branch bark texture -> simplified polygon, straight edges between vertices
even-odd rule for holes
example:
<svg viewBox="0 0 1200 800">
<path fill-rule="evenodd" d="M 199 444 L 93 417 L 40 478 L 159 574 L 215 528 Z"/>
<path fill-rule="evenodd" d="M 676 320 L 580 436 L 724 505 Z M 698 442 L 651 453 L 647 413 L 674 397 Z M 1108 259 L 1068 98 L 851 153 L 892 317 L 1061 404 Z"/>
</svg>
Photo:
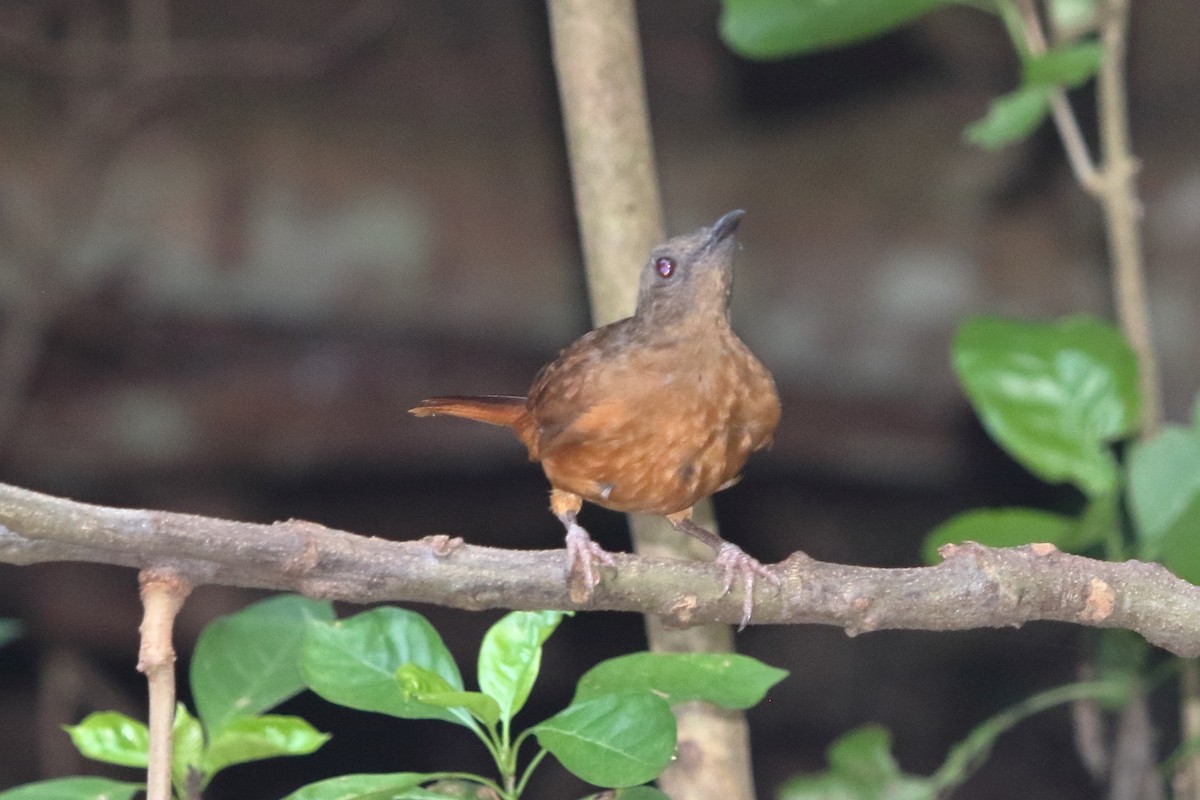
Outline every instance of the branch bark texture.
<svg viewBox="0 0 1200 800">
<path fill-rule="evenodd" d="M 139 576 L 140 592 L 144 610 L 138 668 L 147 677 L 149 698 L 149 748 L 146 791 L 148 800 L 170 800 L 172 791 L 173 728 L 176 696 L 175 673 L 176 654 L 173 645 L 174 622 L 191 589 L 187 581 L 169 569 L 151 568 L 142 571 Z"/>
<path fill-rule="evenodd" d="M 613 610 L 655 615 L 678 627 L 740 620 L 740 598 L 720 595 L 720 570 L 710 563 L 615 554 L 616 571 L 607 570 L 591 604 L 572 603 L 566 586 L 566 551 L 519 551 L 471 546 L 444 533 L 405 543 L 361 536 L 300 520 L 258 525 L 163 511 L 121 509 L 85 504 L 0 484 L 0 563 L 23 564 L 56 561 L 85 561 L 139 568 L 168 568 L 194 586 L 206 583 L 299 592 L 315 597 L 358 602 L 423 602 L 458 608 Z M 1112 563 L 1065 554 L 1046 544 L 999 550 L 966 544 L 944 547 L 945 562 L 934 567 L 887 569 L 822 563 L 797 554 L 778 565 L 783 586 L 759 588 L 752 624 L 823 624 L 841 627 L 850 635 L 885 629 L 950 630 L 1019 626 L 1035 619 L 1128 629 L 1176 655 L 1200 656 L 1200 588 L 1176 577 L 1157 564 L 1134 561 Z"/>
</svg>

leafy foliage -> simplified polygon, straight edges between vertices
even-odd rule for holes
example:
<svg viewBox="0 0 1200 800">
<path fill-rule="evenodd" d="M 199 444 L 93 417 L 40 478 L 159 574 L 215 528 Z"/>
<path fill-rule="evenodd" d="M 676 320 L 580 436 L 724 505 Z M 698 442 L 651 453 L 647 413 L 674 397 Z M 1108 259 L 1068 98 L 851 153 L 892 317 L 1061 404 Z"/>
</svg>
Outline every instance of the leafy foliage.
<svg viewBox="0 0 1200 800">
<path fill-rule="evenodd" d="M 974 409 L 995 441 L 1019 462 L 1046 481 L 1070 481 L 1090 498 L 1084 512 L 1076 517 L 1023 508 L 971 510 L 951 519 L 928 534 L 922 556 L 932 563 L 941 544 L 971 540 L 997 548 L 1046 541 L 1066 551 L 1081 552 L 1104 542 L 1109 559 L 1127 558 L 1129 538 L 1138 558 L 1160 561 L 1182 578 L 1200 583 L 1200 498 L 1200 426 L 1166 425 L 1151 439 L 1133 444 L 1124 463 L 1118 461 L 1111 446 L 1134 435 L 1140 410 L 1136 363 L 1128 346 L 1115 328 L 1088 317 L 1074 316 L 1055 323 L 1028 323 L 984 317 L 966 321 L 956 336 L 953 353 L 955 366 Z M 1120 497 L 1123 491 L 1133 525 L 1128 534 L 1123 531 Z"/>
<path fill-rule="evenodd" d="M 1129 463 L 1129 500 L 1138 538 L 1140 558 L 1160 560 L 1177 574 L 1194 583 L 1200 583 L 1200 536 L 1195 535 L 1200 528 L 1200 433 L 1193 427 L 1165 426 L 1154 439 L 1134 446 Z"/>
<path fill-rule="evenodd" d="M 991 317 L 976 317 L 961 325 L 953 345 L 953 364 L 979 418 L 995 441 L 1029 470 L 1048 482 L 1070 481 L 1090 496 L 1115 492 L 1118 484 L 1117 465 L 1109 444 L 1135 432 L 1140 410 L 1136 360 L 1126 341 L 1114 327 L 1082 314 L 1051 323 L 1021 322 Z"/>
<path fill-rule="evenodd" d="M 65 727 L 75 746 L 84 757 L 122 766 L 143 767 L 147 766 L 149 734 L 146 725 L 117 712 L 97 712 L 89 715 L 78 725 Z"/>
<path fill-rule="evenodd" d="M 144 784 L 123 782 L 97 777 L 70 777 L 49 780 L 28 784 L 0 792 L 0 800 L 130 800 L 145 789 Z"/>
<path fill-rule="evenodd" d="M 1131 675 L 1125 674 L 1109 680 L 1060 686 L 1034 695 L 982 722 L 952 748 L 941 766 L 929 777 L 911 775 L 901 771 L 891 752 L 891 737 L 886 729 L 877 725 L 863 726 L 839 737 L 826 752 L 830 768 L 826 772 L 792 778 L 781 790 L 778 800 L 932 800 L 943 797 L 966 781 L 983 762 L 998 738 L 1024 719 L 1058 705 L 1084 700 L 1094 700 L 1104 703 L 1127 703 L 1132 682 Z"/>
<path fill-rule="evenodd" d="M 419 773 L 393 773 L 391 774 L 361 774 L 345 775 L 320 781 L 309 785 L 288 795 L 284 800 L 389 800 L 407 797 L 406 792 L 417 789 L 436 777 Z"/>
<path fill-rule="evenodd" d="M 392 607 L 381 607 L 335 622 L 311 622 L 301 648 L 300 670 L 308 687 L 326 700 L 360 710 L 377 712 L 408 719 L 439 719 L 472 727 L 474 723 L 466 709 L 449 709 L 419 700 L 411 693 L 402 692 L 396 672 L 402 665 L 413 664 L 441 678 L 447 690 L 462 690 L 463 682 L 457 666 L 435 629 L 418 613 Z"/>
<path fill-rule="evenodd" d="M 825 773 L 795 777 L 786 783 L 779 795 L 780 800 L 872 800 L 884 798 L 891 800 L 935 800 L 937 787 L 928 779 L 908 775 L 902 772 L 891 753 L 891 737 L 887 730 L 877 725 L 869 725 L 853 730 L 837 739 L 827 751 L 829 770 Z"/>
<path fill-rule="evenodd" d="M 961 326 L 953 344 L 953 362 L 969 399 L 991 437 L 1016 460 L 1045 481 L 1070 481 L 1090 498 L 1083 513 L 1075 517 L 1027 508 L 981 509 L 964 512 L 931 531 L 923 545 L 923 556 L 929 563 L 937 561 L 937 549 L 946 543 L 972 541 L 998 548 L 1046 541 L 1065 551 L 1084 552 L 1103 542 L 1110 558 L 1124 557 L 1119 496 L 1127 481 L 1111 446 L 1135 433 L 1140 411 L 1136 361 L 1124 339 L 1113 327 L 1086 316 L 1073 316 L 1054 323 L 1032 323 L 984 317 L 969 320 Z M 1150 538 L 1166 536 L 1161 514 L 1151 512 Z M 1152 448 L 1143 459 L 1143 472 L 1162 456 Z M 1134 491 L 1147 482 L 1131 475 Z M 1154 550 L 1141 548 L 1147 558 Z M 1154 497 L 1156 512 L 1163 510 Z"/>
<path fill-rule="evenodd" d="M 1158 560 L 1187 581 L 1200 581 L 1200 426 L 1166 425 L 1153 438 L 1129 444 L 1124 460 L 1117 457 L 1112 445 L 1126 442 L 1135 434 L 1141 404 L 1135 359 L 1116 329 L 1086 317 L 1070 317 L 1054 324 L 1025 323 L 989 318 L 972 319 L 961 327 L 954 345 L 954 363 L 971 403 L 994 440 L 1019 462 L 1046 481 L 1069 481 L 1089 497 L 1083 512 L 1075 517 L 1026 508 L 982 509 L 965 512 L 932 530 L 924 545 L 924 558 L 935 561 L 937 548 L 946 543 L 972 540 L 998 547 L 1044 541 L 1076 553 L 1103 543 L 1109 559 L 1137 558 Z M 1144 680 L 1150 648 L 1142 638 L 1124 631 L 1106 630 L 1096 637 L 1098 673 L 1106 680 L 1101 684 L 1075 684 L 1038 696 L 978 727 L 947 761 L 937 784 L 942 787 L 956 785 L 950 774 L 963 774 L 985 754 L 992 738 L 1020 718 L 1070 694 L 1094 690 L 1102 707 L 1116 710 L 1130 701 L 1125 687 Z M 847 793 L 844 773 L 832 768 L 830 773 L 798 782 L 801 798 L 806 787 L 827 788 L 834 797 L 880 796 L 861 791 Z"/>
<path fill-rule="evenodd" d="M 639 785 L 656 777 L 669 762 L 675 750 L 675 721 L 669 704 L 697 698 L 737 708 L 751 705 L 786 674 L 742 656 L 715 653 L 700 657 L 639 654 L 600 663 L 583 678 L 569 707 L 513 737 L 509 726 L 530 695 L 539 673 L 543 645 L 563 620 L 563 612 L 513 612 L 500 619 L 484 635 L 477 663 L 478 692 L 465 689 L 457 666 L 432 627 L 414 611 L 380 608 L 332 623 L 312 620 L 302 649 L 301 672 L 315 692 L 337 703 L 399 717 L 440 719 L 467 727 L 483 742 L 495 760 L 502 779 L 497 783 L 482 777 L 448 773 L 342 776 L 299 789 L 286 800 L 363 800 L 376 797 L 425 798 L 425 787 L 449 779 L 472 782 L 504 798 L 517 798 L 537 764 L 549 753 L 584 781 L 620 791 L 616 796 L 637 800 L 663 797 L 660 792 Z M 518 750 L 532 737 L 542 748 L 519 770 Z"/>
<path fill-rule="evenodd" d="M 761 701 L 767 691 L 787 675 L 786 671 L 766 665 L 752 658 L 734 653 L 653 653 L 645 652 L 616 657 L 600 663 L 588 671 L 579 681 L 574 700 L 578 702 L 606 694 L 634 690 L 650 692 L 673 704 L 700 699 L 725 708 L 742 709 L 752 707 Z"/>
<path fill-rule="evenodd" d="M 478 657 L 478 679 L 481 691 L 495 700 L 505 721 L 510 721 L 525 704 L 540 669 L 542 645 L 558 626 L 564 615 L 556 610 L 507 615 L 489 629 L 485 634 Z"/>
<path fill-rule="evenodd" d="M 1070 88 L 1078 87 L 1095 75 L 1100 66 L 1103 54 L 1103 47 L 1097 41 L 1085 41 L 1079 43 L 1062 45 L 1048 50 L 1043 54 L 1024 57 L 1022 65 L 1022 83 L 1026 86 L 1056 87 L 1063 86 Z"/>
<path fill-rule="evenodd" d="M 972 406 L 994 440 L 1016 460 L 1045 481 L 1070 481 L 1089 498 L 1083 512 L 1074 517 L 1028 508 L 980 509 L 964 512 L 931 531 L 923 546 L 923 557 L 931 563 L 937 560 L 937 548 L 951 542 L 974 541 L 997 548 L 1046 541 L 1065 551 L 1084 552 L 1103 543 L 1110 558 L 1125 557 L 1119 492 L 1131 481 L 1133 494 L 1145 481 L 1131 475 L 1128 479 L 1111 446 L 1135 433 L 1141 409 L 1135 358 L 1123 338 L 1113 327 L 1086 316 L 1074 316 L 1052 323 L 1031 323 L 982 317 L 966 321 L 955 337 L 952 360 Z M 1157 496 L 1147 536 L 1162 538 L 1166 533 Z M 1149 469 L 1161 455 L 1151 448 L 1140 469 Z M 1143 545 L 1143 555 L 1153 552 Z"/>
<path fill-rule="evenodd" d="M 574 702 L 562 711 L 533 728 L 539 743 L 569 770 L 584 780 L 595 785 L 620 788 L 637 785 L 653 779 L 666 767 L 674 753 L 676 741 L 675 719 L 666 700 L 648 692 L 630 692 L 605 694 L 580 702 Z"/>
<path fill-rule="evenodd" d="M 849 45 L 881 36 L 943 7 L 956 4 L 959 0 L 722 0 L 721 35 L 730 48 L 743 57 L 759 60 L 781 59 Z M 1086 41 L 1063 44 L 1036 55 L 1031 52 L 1014 18 L 1015 10 L 1006 0 L 975 4 L 995 11 L 1006 23 L 1022 61 L 1021 82 L 1016 89 L 991 101 L 986 116 L 967 126 L 963 134 L 969 142 L 986 149 L 996 149 L 1025 138 L 1045 120 L 1050 110 L 1052 94 L 1060 88 L 1073 88 L 1089 80 L 1099 68 L 1103 49 L 1097 41 Z M 1074 5 L 1057 13 L 1076 20 L 1068 25 L 1079 25 L 1079 20 L 1095 17 L 1094 0 L 1077 0 Z"/>
<path fill-rule="evenodd" d="M 990 100 L 986 115 L 964 128 L 963 135 L 968 142 L 987 150 L 995 150 L 1027 137 L 1043 123 L 1050 109 L 1051 90 L 1043 86 L 1034 85 L 1022 87 Z"/>
<path fill-rule="evenodd" d="M 855 43 L 882 35 L 935 9 L 954 4 L 955 0 L 724 0 L 720 28 L 722 38 L 734 50 L 744 57 L 762 60 L 778 59 Z"/>
<path fill-rule="evenodd" d="M 214 775 L 228 766 L 280 756 L 310 754 L 329 739 L 301 718 L 260 713 L 304 689 L 297 666 L 303 634 L 311 621 L 333 618 L 331 604 L 294 596 L 271 598 L 211 623 L 198 641 L 192 660 L 192 689 L 201 717 L 194 717 L 182 703 L 177 706 L 172 734 L 172 778 L 176 797 L 188 797 L 187 786 L 196 780 L 203 789 Z M 149 733 L 144 723 L 117 712 L 96 712 L 66 730 L 78 750 L 88 758 L 121 766 L 144 768 L 148 763 Z M 5 800 L 60 797 L 71 800 L 125 798 L 140 790 L 142 786 L 87 778 L 71 778 L 23 787 L 0 794 Z M 37 786 L 39 793 L 20 794 Z"/>
<path fill-rule="evenodd" d="M 263 715 L 251 717 L 239 717 L 220 730 L 207 746 L 201 760 L 202 772 L 211 775 L 231 765 L 281 756 L 309 754 L 316 751 L 329 739 L 329 735 L 317 731 L 305 720 L 292 716 Z"/>
<path fill-rule="evenodd" d="M 929 533 L 923 545 L 922 555 L 926 563 L 937 563 L 940 559 L 937 550 L 945 544 L 971 541 L 991 547 L 1013 547 L 1035 542 L 1048 542 L 1063 550 L 1074 550 L 1078 537 L 1079 521 L 1073 517 L 1031 508 L 971 509 L 946 521 Z"/>
<path fill-rule="evenodd" d="M 208 625 L 198 639 L 189 670 L 191 686 L 200 719 L 208 730 L 218 731 L 236 718 L 256 715 L 272 708 L 304 689 L 304 683 L 299 671 L 296 656 L 310 620 L 333 620 L 332 605 L 293 595 L 282 595 L 265 600 L 240 613 L 219 618 Z"/>
<path fill-rule="evenodd" d="M 467 727 L 482 741 L 496 761 L 501 781 L 454 772 L 339 775 L 295 790 L 286 800 L 427 800 L 446 796 L 451 786 L 507 800 L 518 799 L 534 768 L 549 754 L 585 781 L 615 791 L 604 796 L 632 800 L 661 800 L 666 795 L 642 784 L 660 774 L 674 754 L 676 730 L 670 703 L 699 699 L 738 709 L 754 704 L 787 673 L 746 657 L 729 654 L 687 655 L 639 654 L 598 664 L 581 682 L 571 705 L 514 737 L 509 725 L 528 700 L 540 670 L 542 647 L 566 615 L 559 611 L 512 612 L 486 631 L 476 665 L 479 691 L 466 690 L 454 659 L 431 624 L 415 611 L 383 607 L 336 621 L 330 605 L 291 595 L 266 600 L 213 622 L 200 637 L 193 659 L 192 688 L 201 715 L 194 717 L 182 703 L 176 709 L 173 733 L 172 779 L 176 798 L 189 797 L 189 787 L 204 788 L 219 771 L 234 765 L 279 756 L 309 754 L 330 739 L 299 717 L 264 714 L 274 705 L 308 687 L 334 703 L 406 719 L 438 719 Z M 66 729 L 79 751 L 91 759 L 143 769 L 148 761 L 149 732 L 142 722 L 115 712 L 99 712 Z M 141 785 L 74 777 L 0 792 L 0 800 L 122 800 L 141 790 Z M 518 770 L 518 752 L 526 741 L 537 741 L 540 750 Z"/>
<path fill-rule="evenodd" d="M 1025 138 L 1040 126 L 1050 111 L 1052 93 L 1060 87 L 1075 87 L 1091 78 L 1099 67 L 1102 49 L 1098 43 L 1089 41 L 1077 44 L 1058 47 L 1036 56 L 1025 55 L 1022 65 L 1022 83 L 1018 88 L 991 101 L 985 117 L 967 126 L 963 136 L 971 143 L 989 150 L 997 149 Z"/>
</svg>

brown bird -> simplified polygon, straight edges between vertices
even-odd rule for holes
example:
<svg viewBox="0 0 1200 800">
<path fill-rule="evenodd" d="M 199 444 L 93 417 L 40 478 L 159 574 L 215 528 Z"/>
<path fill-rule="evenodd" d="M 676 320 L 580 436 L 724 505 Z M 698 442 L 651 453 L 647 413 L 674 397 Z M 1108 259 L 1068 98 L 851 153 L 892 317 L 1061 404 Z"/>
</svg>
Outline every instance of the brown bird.
<svg viewBox="0 0 1200 800">
<path fill-rule="evenodd" d="M 528 450 L 531 461 L 540 461 L 551 486 L 551 509 L 565 527 L 573 598 L 585 600 L 599 581 L 596 562 L 613 567 L 613 558 L 593 541 L 575 519 L 585 500 L 616 511 L 664 515 L 674 527 L 712 546 L 724 574 L 723 591 L 728 592 L 739 573 L 744 583 L 743 628 L 750 616 L 756 574 L 778 585 L 777 575 L 733 544 L 692 521 L 692 504 L 736 482 L 749 454 L 770 444 L 780 416 L 780 403 L 772 376 L 730 327 L 729 312 L 735 232 L 745 212 L 734 209 L 707 228 L 672 239 L 652 251 L 641 275 L 635 315 L 588 332 L 561 351 L 535 378 L 527 396 L 435 397 L 410 410 L 417 416 L 444 414 L 510 427 Z"/>
</svg>

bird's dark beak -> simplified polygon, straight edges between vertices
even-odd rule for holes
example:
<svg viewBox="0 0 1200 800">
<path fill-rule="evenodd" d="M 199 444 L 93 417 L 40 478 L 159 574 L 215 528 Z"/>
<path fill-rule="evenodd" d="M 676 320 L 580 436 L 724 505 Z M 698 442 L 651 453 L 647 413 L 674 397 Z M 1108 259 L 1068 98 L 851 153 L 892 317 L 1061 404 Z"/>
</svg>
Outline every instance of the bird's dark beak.
<svg viewBox="0 0 1200 800">
<path fill-rule="evenodd" d="M 734 234 L 745 214 L 744 210 L 736 209 L 727 213 L 715 222 L 710 229 L 709 238 L 704 249 L 711 248 Z"/>
</svg>

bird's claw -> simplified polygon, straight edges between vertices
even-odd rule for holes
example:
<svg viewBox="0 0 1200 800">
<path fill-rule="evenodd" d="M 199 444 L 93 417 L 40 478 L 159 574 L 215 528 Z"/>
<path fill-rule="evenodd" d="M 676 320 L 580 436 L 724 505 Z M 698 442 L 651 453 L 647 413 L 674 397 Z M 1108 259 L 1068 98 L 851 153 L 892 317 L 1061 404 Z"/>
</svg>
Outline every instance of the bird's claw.
<svg viewBox="0 0 1200 800">
<path fill-rule="evenodd" d="M 600 576 L 596 566 L 597 562 L 606 566 L 615 567 L 615 562 L 611 554 L 604 550 L 592 540 L 586 530 L 574 522 L 567 527 L 566 542 L 568 569 L 568 581 L 573 602 L 585 602 L 591 599 L 593 588 L 600 583 Z"/>
<path fill-rule="evenodd" d="M 716 555 L 715 563 L 721 567 L 724 573 L 723 588 L 723 595 L 731 592 L 736 576 L 741 575 L 744 589 L 743 600 L 743 615 L 737 631 L 743 631 L 751 617 L 753 605 L 753 594 L 756 575 L 761 576 L 777 587 L 781 585 L 781 581 L 777 573 L 746 553 L 738 546 L 729 542 L 723 542 Z"/>
</svg>

